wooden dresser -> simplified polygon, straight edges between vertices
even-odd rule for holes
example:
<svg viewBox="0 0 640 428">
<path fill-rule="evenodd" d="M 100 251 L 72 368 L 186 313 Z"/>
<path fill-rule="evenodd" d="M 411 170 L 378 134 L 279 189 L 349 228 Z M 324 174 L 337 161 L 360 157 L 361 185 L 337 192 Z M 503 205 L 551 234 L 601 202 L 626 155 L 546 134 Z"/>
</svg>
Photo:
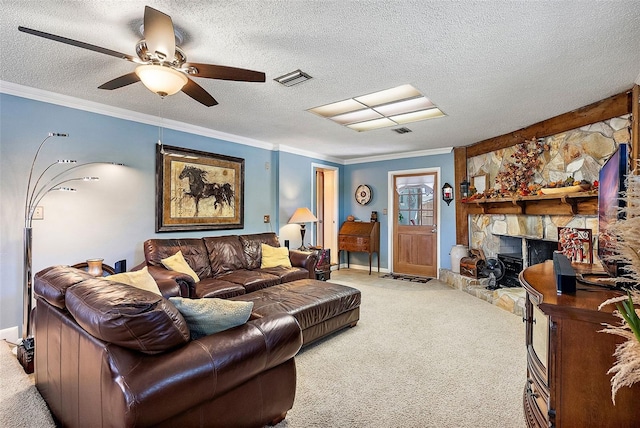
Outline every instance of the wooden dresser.
<svg viewBox="0 0 640 428">
<path fill-rule="evenodd" d="M 378 272 L 380 272 L 380 261 L 379 257 L 380 239 L 380 222 L 365 222 L 347 221 L 342 224 L 339 232 L 338 241 L 338 262 L 340 262 L 340 256 L 342 251 L 347 251 L 347 265 L 349 268 L 349 252 L 367 252 L 369 255 L 369 274 L 371 274 L 372 258 L 372 254 L 376 252 L 378 267 Z"/>
<path fill-rule="evenodd" d="M 611 304 L 598 312 L 599 303 L 622 293 L 604 288 L 578 283 L 576 294 L 557 294 L 552 260 L 529 267 L 521 272 L 520 280 L 526 291 L 526 304 L 525 311 L 527 358 L 527 379 L 524 390 L 523 399 L 525 417 L 528 427 L 584 428 L 629 427 L 640 427 L 640 383 L 631 388 L 623 387 L 617 393 L 615 407 L 612 402 L 609 370 L 615 362 L 613 355 L 616 345 L 624 340 L 619 336 L 597 332 L 603 328 L 602 323 L 618 324 L 620 320 L 611 313 L 614 308 Z"/>
</svg>

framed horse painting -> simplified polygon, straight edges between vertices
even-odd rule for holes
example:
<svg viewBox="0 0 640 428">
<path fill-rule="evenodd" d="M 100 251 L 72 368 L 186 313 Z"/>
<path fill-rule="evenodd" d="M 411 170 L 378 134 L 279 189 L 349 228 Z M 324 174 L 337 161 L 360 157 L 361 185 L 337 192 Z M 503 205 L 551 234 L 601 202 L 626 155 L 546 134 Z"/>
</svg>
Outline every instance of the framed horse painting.
<svg viewBox="0 0 640 428">
<path fill-rule="evenodd" d="M 244 228 L 244 159 L 194 150 L 163 145 L 156 145 L 156 232 L 168 232 L 197 230 L 240 229 Z"/>
</svg>

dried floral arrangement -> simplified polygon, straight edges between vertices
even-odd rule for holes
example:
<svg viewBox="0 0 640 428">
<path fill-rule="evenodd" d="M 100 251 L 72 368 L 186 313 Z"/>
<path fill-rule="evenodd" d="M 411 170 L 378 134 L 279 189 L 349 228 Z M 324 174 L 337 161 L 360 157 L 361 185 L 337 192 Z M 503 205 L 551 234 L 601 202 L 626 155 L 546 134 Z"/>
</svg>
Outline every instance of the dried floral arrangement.
<svg viewBox="0 0 640 428">
<path fill-rule="evenodd" d="M 626 218 L 618 221 L 609 229 L 615 238 L 610 260 L 623 263 L 624 275 L 617 280 L 623 283 L 628 290 L 627 295 L 607 300 L 601 304 L 599 308 L 614 303 L 618 309 L 613 314 L 621 319 L 621 324 L 616 326 L 607 324 L 601 332 L 618 335 L 627 340 L 616 347 L 614 354 L 616 362 L 608 373 L 614 375 L 611 380 L 612 390 L 612 400 L 615 405 L 615 393 L 622 387 L 632 385 L 640 380 L 640 309 L 636 309 L 634 305 L 640 305 L 640 176 L 628 175 L 626 181 L 626 207 L 622 209 Z"/>
<path fill-rule="evenodd" d="M 597 182 L 591 183 L 585 180 L 578 181 L 574 180 L 572 172 L 566 171 L 570 174 L 566 179 L 543 184 L 533 182 L 537 173 L 541 167 L 543 154 L 550 151 L 550 146 L 544 138 L 533 138 L 517 145 L 510 157 L 512 160 L 503 164 L 495 179 L 497 186 L 478 193 L 475 188 L 471 187 L 469 198 L 463 198 L 463 202 L 471 201 L 482 198 L 493 198 L 538 195 L 544 194 L 544 189 L 574 186 L 580 186 L 582 192 L 599 187 Z"/>
<path fill-rule="evenodd" d="M 505 164 L 503 169 L 497 175 L 495 181 L 499 186 L 502 193 L 519 193 L 526 197 L 531 191 L 530 186 L 536 171 L 541 162 L 540 155 L 551 148 L 544 141 L 544 139 L 532 139 L 517 145 L 514 152 L 511 156 L 513 161 Z"/>
</svg>

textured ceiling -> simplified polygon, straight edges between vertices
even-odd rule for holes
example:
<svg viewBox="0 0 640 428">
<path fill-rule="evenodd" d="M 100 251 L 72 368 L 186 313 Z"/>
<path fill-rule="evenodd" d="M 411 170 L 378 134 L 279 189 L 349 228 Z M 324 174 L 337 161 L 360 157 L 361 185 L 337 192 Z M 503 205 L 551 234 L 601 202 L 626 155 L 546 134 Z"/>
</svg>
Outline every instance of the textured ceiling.
<svg viewBox="0 0 640 428">
<path fill-rule="evenodd" d="M 293 0 L 267 1 L 78 1 L 1 1 L 0 21 L 0 80 L 233 134 L 247 138 L 343 160 L 465 145 L 512 131 L 624 91 L 640 79 L 640 3 L 636 1 L 435 1 L 315 1 Z M 97 90 L 98 85 L 134 70 L 134 64 L 105 55 L 18 32 L 20 25 L 134 55 L 145 4 L 167 13 L 185 37 L 181 45 L 189 60 L 265 71 L 267 83 L 250 83 L 195 79 L 221 103 L 208 109 L 180 92 L 162 100 L 139 83 L 113 91 Z M 399 135 L 388 128 L 359 133 L 305 111 L 309 108 L 407 83 L 414 85 L 442 109 L 448 117 L 407 124 L 413 133 Z M 273 82 L 274 78 L 299 68 L 314 77 L 310 81 L 288 88 Z"/>
</svg>

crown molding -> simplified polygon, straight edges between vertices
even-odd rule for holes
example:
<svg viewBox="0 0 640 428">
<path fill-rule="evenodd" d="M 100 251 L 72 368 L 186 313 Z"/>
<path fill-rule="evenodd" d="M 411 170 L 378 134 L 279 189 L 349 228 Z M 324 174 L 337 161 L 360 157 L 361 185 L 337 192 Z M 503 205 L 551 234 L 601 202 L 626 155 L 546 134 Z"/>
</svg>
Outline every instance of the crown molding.
<svg viewBox="0 0 640 428">
<path fill-rule="evenodd" d="M 348 159 L 347 160 L 308 151 L 285 145 L 278 145 L 237 135 L 159 117 L 103 104 L 57 93 L 0 80 L 0 93 L 11 95 L 66 107 L 122 119 L 154 126 L 160 126 L 164 128 L 217 139 L 272 151 L 279 151 L 335 163 L 341 165 L 345 165 L 392 160 L 422 156 L 428 156 L 446 154 L 452 152 L 452 147 L 358 158 Z"/>
<path fill-rule="evenodd" d="M 350 159 L 344 161 L 344 165 L 357 164 L 371 162 L 377 162 L 409 158 L 447 154 L 451 153 L 454 147 L 446 147 L 444 148 L 430 149 L 418 151 L 398 153 L 393 154 L 381 155 Z"/>
<path fill-rule="evenodd" d="M 345 165 L 345 160 L 326 155 L 316 153 L 284 145 L 280 145 L 276 147 L 276 150 L 297 155 L 311 158 L 335 163 L 341 165 Z"/>
<path fill-rule="evenodd" d="M 0 93 L 6 94 L 76 109 L 154 126 L 160 126 L 164 128 L 222 140 L 268 150 L 274 150 L 273 144 L 237 135 L 218 131 L 212 129 L 163 118 L 107 105 L 60 94 L 0 80 Z"/>
</svg>

